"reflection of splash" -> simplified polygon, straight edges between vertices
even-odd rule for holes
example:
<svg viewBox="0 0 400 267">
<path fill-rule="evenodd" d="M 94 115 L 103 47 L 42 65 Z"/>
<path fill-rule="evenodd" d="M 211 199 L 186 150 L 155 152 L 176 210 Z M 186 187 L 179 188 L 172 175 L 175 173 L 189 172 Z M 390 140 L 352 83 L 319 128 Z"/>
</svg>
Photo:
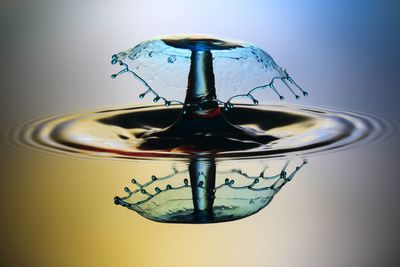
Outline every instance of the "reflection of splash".
<svg viewBox="0 0 400 267">
<path fill-rule="evenodd" d="M 174 168 L 171 174 L 161 177 L 152 176 L 150 181 L 141 184 L 133 178 L 131 182 L 135 189 L 125 188 L 128 196 L 114 198 L 115 204 L 121 205 L 137 212 L 141 215 L 152 220 L 163 222 L 186 223 L 210 223 L 236 220 L 252 215 L 268 205 L 273 198 L 287 182 L 291 181 L 295 175 L 307 161 L 305 160 L 291 171 L 288 171 L 289 162 L 285 163 L 280 172 L 273 175 L 268 174 L 267 166 L 258 175 L 252 176 L 240 169 L 232 169 L 228 171 L 216 171 L 216 165 L 214 159 L 192 159 L 187 170 L 180 170 Z"/>
</svg>

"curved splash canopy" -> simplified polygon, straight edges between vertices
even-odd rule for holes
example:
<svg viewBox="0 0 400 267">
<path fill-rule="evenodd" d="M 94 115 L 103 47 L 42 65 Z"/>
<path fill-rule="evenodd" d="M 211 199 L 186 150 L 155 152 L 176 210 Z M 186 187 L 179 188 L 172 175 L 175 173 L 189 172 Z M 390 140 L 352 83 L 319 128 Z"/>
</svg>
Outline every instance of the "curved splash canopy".
<svg viewBox="0 0 400 267">
<path fill-rule="evenodd" d="M 133 48 L 123 52 L 113 55 L 112 60 L 113 64 L 119 63 L 124 68 L 119 72 L 111 76 L 114 78 L 121 74 L 128 72 L 144 84 L 145 90 L 138 96 L 142 98 L 152 96 L 154 102 L 163 101 L 167 106 L 174 103 L 196 106 L 200 106 L 211 101 L 224 104 L 227 109 L 235 102 L 246 100 L 258 105 L 258 91 L 273 91 L 282 101 L 284 97 L 275 86 L 277 81 L 282 82 L 297 100 L 302 95 L 306 96 L 307 92 L 297 85 L 284 68 L 280 67 L 267 52 L 251 44 L 240 41 L 234 41 L 199 35 L 171 35 L 157 38 L 142 42 Z"/>
</svg>

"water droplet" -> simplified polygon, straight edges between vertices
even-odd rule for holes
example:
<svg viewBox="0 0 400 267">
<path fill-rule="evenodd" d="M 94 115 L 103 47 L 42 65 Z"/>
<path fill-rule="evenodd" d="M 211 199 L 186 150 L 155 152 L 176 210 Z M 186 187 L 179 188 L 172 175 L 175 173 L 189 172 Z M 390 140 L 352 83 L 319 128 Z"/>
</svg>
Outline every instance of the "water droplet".
<svg viewBox="0 0 400 267">
<path fill-rule="evenodd" d="M 161 193 L 162 190 L 158 187 L 155 187 L 156 194 L 157 192 L 158 194 Z"/>
<path fill-rule="evenodd" d="M 284 99 L 284 98 L 285 97 L 281 96 L 279 97 L 282 102 Z"/>
<path fill-rule="evenodd" d="M 255 99 L 253 99 L 253 103 L 256 105 L 259 104 L 259 101 Z"/>
<path fill-rule="evenodd" d="M 171 102 L 169 101 L 165 101 L 165 106 L 167 106 L 167 107 L 171 105 Z"/>
<path fill-rule="evenodd" d="M 154 102 L 156 103 L 157 102 L 160 100 L 160 96 L 159 98 L 158 96 L 154 98 L 153 101 Z"/>
<path fill-rule="evenodd" d="M 111 77 L 112 79 L 113 77 L 113 79 L 117 77 L 117 75 L 116 74 L 112 74 Z"/>
<path fill-rule="evenodd" d="M 131 179 L 131 183 L 136 184 L 138 182 L 134 179 Z"/>
<path fill-rule="evenodd" d="M 204 184 L 204 181 L 201 181 L 197 184 L 199 185 L 197 186 L 202 188 Z"/>
<path fill-rule="evenodd" d="M 230 181 L 227 177 L 225 180 L 225 184 L 228 185 Z"/>
<path fill-rule="evenodd" d="M 154 175 L 151 176 L 152 181 L 156 181 L 157 179 L 158 178 Z"/>
<path fill-rule="evenodd" d="M 139 95 L 139 99 L 140 97 L 141 99 L 144 98 L 144 97 L 146 94 L 147 93 L 143 93 Z"/>
<path fill-rule="evenodd" d="M 297 100 L 301 98 L 300 97 L 299 95 L 295 95 L 295 97 Z"/>
<path fill-rule="evenodd" d="M 174 63 L 176 61 L 176 57 L 177 56 L 173 55 L 167 58 L 169 59 L 167 60 L 169 64 L 170 63 Z"/>
<path fill-rule="evenodd" d="M 119 205 L 121 202 L 121 201 L 120 197 L 116 196 L 115 198 L 114 196 L 114 203 L 115 205 Z"/>
<path fill-rule="evenodd" d="M 127 187 L 126 188 L 125 186 L 124 191 L 128 193 L 130 192 L 130 189 Z"/>
<path fill-rule="evenodd" d="M 308 92 L 304 91 L 303 94 L 305 97 L 308 96 Z"/>
<path fill-rule="evenodd" d="M 172 186 L 168 184 L 166 187 L 166 190 L 171 190 L 172 188 Z"/>
<path fill-rule="evenodd" d="M 142 194 L 146 194 L 147 193 L 145 189 L 141 189 L 140 191 Z"/>
<path fill-rule="evenodd" d="M 187 187 L 188 187 L 189 183 L 188 179 L 185 178 L 184 181 L 184 186 Z"/>
</svg>

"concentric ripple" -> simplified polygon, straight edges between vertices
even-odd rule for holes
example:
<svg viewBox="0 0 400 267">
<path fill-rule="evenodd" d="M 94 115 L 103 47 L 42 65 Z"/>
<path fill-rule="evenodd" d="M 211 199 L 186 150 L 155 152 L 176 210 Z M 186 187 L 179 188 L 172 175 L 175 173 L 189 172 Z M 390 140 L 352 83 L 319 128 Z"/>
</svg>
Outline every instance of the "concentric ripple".
<svg viewBox="0 0 400 267">
<path fill-rule="evenodd" d="M 390 126 L 387 121 L 372 116 L 355 113 L 309 107 L 277 106 L 272 105 L 266 106 L 237 105 L 234 109 L 224 112 L 224 116 L 235 125 L 248 128 L 258 133 L 276 137 L 271 142 L 247 149 L 242 149 L 241 146 L 226 149 L 198 152 L 202 157 L 225 158 L 252 158 L 256 157 L 267 158 L 284 157 L 290 155 L 303 155 L 323 152 L 352 147 L 356 144 L 382 139 L 390 132 Z M 86 113 L 59 116 L 43 119 L 20 127 L 12 133 L 15 142 L 37 148 L 64 153 L 73 153 L 86 156 L 134 159 L 159 158 L 167 157 L 171 158 L 187 158 L 193 156 L 193 151 L 177 147 L 146 150 L 141 148 L 143 133 L 150 131 L 164 128 L 172 124 L 180 114 L 181 107 L 173 105 L 169 107 L 153 105 L 104 110 Z M 216 136 L 205 137 L 204 143 Z"/>
</svg>

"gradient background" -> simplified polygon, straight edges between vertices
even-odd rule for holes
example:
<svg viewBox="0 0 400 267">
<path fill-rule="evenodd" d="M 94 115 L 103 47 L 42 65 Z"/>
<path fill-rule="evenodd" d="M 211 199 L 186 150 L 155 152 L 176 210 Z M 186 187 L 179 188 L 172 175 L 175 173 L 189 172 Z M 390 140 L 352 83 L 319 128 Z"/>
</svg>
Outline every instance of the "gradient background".
<svg viewBox="0 0 400 267">
<path fill-rule="evenodd" d="M 368 145 L 360 149 L 310 158 L 310 164 L 284 188 L 267 208 L 252 217 L 236 222 L 214 225 L 174 225 L 153 223 L 126 209 L 114 206 L 111 198 L 121 192 L 131 176 L 153 170 L 154 166 L 115 161 L 87 160 L 26 150 L 7 145 L 2 139 L 0 154 L 0 183 L 1 235 L 0 266 L 391 266 L 400 265 L 399 203 L 400 183 L 398 172 L 400 144 L 397 133 L 394 141 Z M 154 36 L 173 33 L 204 33 L 249 41 L 267 50 L 280 65 L 286 67 L 298 83 L 310 92 L 310 96 L 298 102 L 287 98 L 289 103 L 363 111 L 387 116 L 398 122 L 400 117 L 400 52 L 400 1 L 120 1 L 3 1 L 0 5 L 0 76 L 0 130 L 4 133 L 14 125 L 47 115 L 138 103 L 136 87 L 140 84 L 127 75 L 113 81 L 109 75 L 117 70 L 110 63 L 111 55 Z"/>
</svg>

